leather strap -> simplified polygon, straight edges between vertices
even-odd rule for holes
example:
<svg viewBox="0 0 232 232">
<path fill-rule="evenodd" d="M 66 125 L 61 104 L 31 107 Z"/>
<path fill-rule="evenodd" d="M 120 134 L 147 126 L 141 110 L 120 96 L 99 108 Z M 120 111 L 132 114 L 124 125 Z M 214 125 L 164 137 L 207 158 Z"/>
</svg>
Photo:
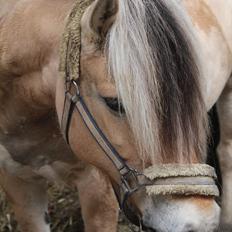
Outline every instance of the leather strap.
<svg viewBox="0 0 232 232">
<path fill-rule="evenodd" d="M 75 107 L 75 103 L 76 103 L 75 99 L 73 99 L 73 96 L 68 92 L 66 92 L 65 96 L 65 100 L 64 105 L 62 118 L 61 125 L 61 129 L 64 137 L 67 143 L 68 145 L 69 143 L 69 130 L 72 117 L 73 111 Z"/>
<path fill-rule="evenodd" d="M 67 90 L 65 94 L 64 108 L 63 113 L 61 125 L 62 130 L 65 138 L 69 145 L 69 139 L 70 125 L 74 111 L 78 112 L 87 128 L 97 143 L 103 151 L 111 161 L 115 167 L 119 172 L 121 179 L 121 188 L 122 194 L 118 196 L 120 205 L 124 202 L 121 196 L 134 191 L 140 185 L 137 177 L 143 175 L 139 173 L 136 170 L 129 167 L 124 160 L 113 146 L 105 135 L 99 127 L 96 122 L 89 110 L 80 94 L 79 90 L 78 85 L 75 81 L 71 81 L 69 87 L 69 91 Z M 74 92 L 73 96 L 70 91 Z"/>
</svg>

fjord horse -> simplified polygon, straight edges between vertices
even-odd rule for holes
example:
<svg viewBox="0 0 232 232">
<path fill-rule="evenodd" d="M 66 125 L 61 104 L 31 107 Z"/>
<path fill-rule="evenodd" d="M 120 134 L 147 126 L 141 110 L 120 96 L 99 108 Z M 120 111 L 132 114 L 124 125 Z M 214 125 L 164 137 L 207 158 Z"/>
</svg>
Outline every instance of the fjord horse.
<svg viewBox="0 0 232 232">
<path fill-rule="evenodd" d="M 221 131 L 221 141 L 218 149 L 224 183 L 220 228 L 230 231 L 232 224 L 232 193 L 230 186 L 232 158 L 232 129 L 231 120 L 232 82 L 231 78 L 232 64 L 232 3 L 228 1 L 218 2 L 214 0 L 185 0 L 179 1 L 149 0 L 145 1 L 135 0 L 95 0 L 83 15 L 81 23 L 82 30 L 81 45 L 81 77 L 80 84 L 82 95 L 90 111 L 110 141 L 128 164 L 140 171 L 154 164 L 171 163 L 187 164 L 204 162 L 207 133 L 207 112 L 217 100 Z M 58 126 L 62 116 L 64 99 L 64 82 L 59 73 L 59 49 L 66 22 L 75 0 L 16 0 L 11 2 L 0 1 L 0 166 L 0 182 L 11 203 L 17 219 L 23 232 L 50 232 L 49 226 L 44 219 L 47 211 L 46 184 L 47 180 L 61 182 L 77 186 L 79 194 L 86 231 L 116 231 L 118 210 L 117 202 L 111 185 L 120 182 L 116 169 L 95 142 L 78 114 L 74 114 L 70 125 L 69 140 L 72 152 L 63 139 Z M 210 232 L 217 229 L 219 221 L 219 208 L 212 197 L 192 196 L 149 196 L 142 190 L 131 199 L 131 203 L 140 213 L 140 218 L 148 231 L 183 232 L 197 231 Z"/>
</svg>

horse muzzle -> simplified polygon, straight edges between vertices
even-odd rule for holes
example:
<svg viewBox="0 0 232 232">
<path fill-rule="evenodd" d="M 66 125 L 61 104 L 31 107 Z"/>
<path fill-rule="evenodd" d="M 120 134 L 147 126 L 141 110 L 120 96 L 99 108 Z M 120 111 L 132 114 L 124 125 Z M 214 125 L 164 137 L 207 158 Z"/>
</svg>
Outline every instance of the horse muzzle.
<svg viewBox="0 0 232 232">
<path fill-rule="evenodd" d="M 132 169 L 124 175 L 122 177 L 121 185 L 116 192 L 117 197 L 121 208 L 124 212 L 128 219 L 134 224 L 142 228 L 142 215 L 140 211 L 130 201 L 133 196 L 134 195 L 141 191 L 145 191 L 146 195 L 150 197 L 163 196 L 189 196 L 212 197 L 219 197 L 219 191 L 217 186 L 215 182 L 217 178 L 214 168 L 208 165 L 204 164 L 166 164 L 164 165 L 155 165 L 144 170 L 143 174 L 141 174 L 136 171 Z"/>
</svg>

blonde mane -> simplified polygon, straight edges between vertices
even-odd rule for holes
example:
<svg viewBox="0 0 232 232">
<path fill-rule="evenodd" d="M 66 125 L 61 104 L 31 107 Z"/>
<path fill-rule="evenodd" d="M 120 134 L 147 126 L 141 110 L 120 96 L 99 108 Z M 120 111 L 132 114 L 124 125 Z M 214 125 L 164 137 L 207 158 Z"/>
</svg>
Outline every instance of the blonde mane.
<svg viewBox="0 0 232 232">
<path fill-rule="evenodd" d="M 109 70 L 115 81 L 119 96 L 124 105 L 129 123 L 135 136 L 140 151 L 144 158 L 148 156 L 152 158 L 153 162 L 161 162 L 173 160 L 177 162 L 184 162 L 184 160 L 191 160 L 195 154 L 200 159 L 205 151 L 206 140 L 207 122 L 206 110 L 203 102 L 199 85 L 199 73 L 194 59 L 193 48 L 189 39 L 187 29 L 182 27 L 178 17 L 178 13 L 183 21 L 183 15 L 171 1 L 166 2 L 161 0 L 147 0 L 143 1 L 139 0 L 119 0 L 119 12 L 117 18 L 108 35 L 108 40 L 106 46 L 106 51 L 108 58 Z"/>
</svg>

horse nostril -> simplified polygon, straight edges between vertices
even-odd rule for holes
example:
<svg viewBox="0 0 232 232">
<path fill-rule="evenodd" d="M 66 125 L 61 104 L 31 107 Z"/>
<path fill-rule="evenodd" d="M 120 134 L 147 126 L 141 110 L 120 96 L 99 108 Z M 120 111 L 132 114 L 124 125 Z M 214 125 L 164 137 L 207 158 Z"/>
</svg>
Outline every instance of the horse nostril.
<svg viewBox="0 0 232 232">
<path fill-rule="evenodd" d="M 192 225 L 186 225 L 183 231 L 184 232 L 195 232 L 198 230 L 195 230 L 195 227 L 194 229 Z"/>
<path fill-rule="evenodd" d="M 147 228 L 146 231 L 147 232 L 158 232 L 156 230 L 151 228 Z"/>
<path fill-rule="evenodd" d="M 195 230 L 189 229 L 191 230 L 187 230 L 184 232 L 196 232 L 196 230 Z"/>
</svg>

